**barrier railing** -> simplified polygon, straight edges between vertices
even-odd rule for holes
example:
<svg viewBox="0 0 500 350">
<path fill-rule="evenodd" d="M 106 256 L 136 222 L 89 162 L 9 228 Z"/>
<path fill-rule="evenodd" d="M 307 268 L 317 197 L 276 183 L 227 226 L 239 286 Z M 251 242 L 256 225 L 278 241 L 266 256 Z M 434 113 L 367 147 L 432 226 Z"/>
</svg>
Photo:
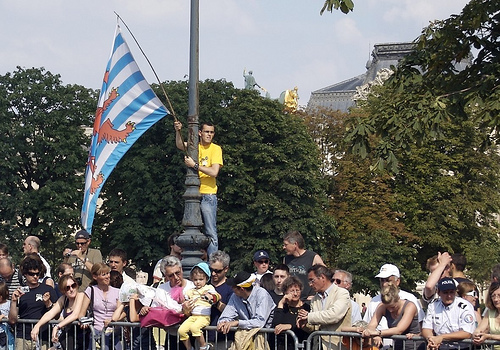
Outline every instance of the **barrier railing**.
<svg viewBox="0 0 500 350">
<path fill-rule="evenodd" d="M 180 350 L 184 348 L 177 335 L 177 326 L 165 328 L 141 328 L 140 323 L 120 322 L 112 322 L 101 332 L 95 330 L 91 324 L 86 331 L 76 322 L 64 328 L 60 341 L 63 349 L 120 350 L 155 350 L 159 349 Z M 310 334 L 305 341 L 300 342 L 294 332 L 287 330 L 278 336 L 274 334 L 274 328 L 261 328 L 257 334 L 262 334 L 272 350 L 372 350 L 371 346 L 359 333 L 316 331 Z M 31 343 L 31 327 L 39 320 L 20 319 L 13 329 L 13 336 L 9 337 L 4 327 L 10 328 L 6 321 L 0 321 L 0 350 L 26 350 L 35 348 L 35 342 Z M 239 329 L 233 327 L 228 334 L 223 334 L 216 331 L 216 327 L 208 326 L 204 330 L 205 339 L 213 345 L 213 350 L 229 349 L 233 341 L 235 332 Z M 425 338 L 416 336 L 409 340 L 403 334 L 383 339 L 391 339 L 394 343 L 394 349 L 411 350 L 425 350 Z M 470 338 L 457 342 L 443 342 L 441 349 L 454 349 L 458 350 L 473 349 L 493 350 L 495 345 L 500 345 L 500 341 L 487 340 L 480 346 L 475 346 Z M 46 326 L 49 332 L 44 332 L 39 338 L 39 347 L 44 348 L 51 346 L 58 348 L 51 342 L 52 330 L 58 321 L 52 321 Z M 20 335 L 26 342 L 16 339 L 16 335 Z M 200 345 L 192 343 L 196 350 Z M 5 334 L 5 343 L 2 342 L 3 334 Z"/>
</svg>

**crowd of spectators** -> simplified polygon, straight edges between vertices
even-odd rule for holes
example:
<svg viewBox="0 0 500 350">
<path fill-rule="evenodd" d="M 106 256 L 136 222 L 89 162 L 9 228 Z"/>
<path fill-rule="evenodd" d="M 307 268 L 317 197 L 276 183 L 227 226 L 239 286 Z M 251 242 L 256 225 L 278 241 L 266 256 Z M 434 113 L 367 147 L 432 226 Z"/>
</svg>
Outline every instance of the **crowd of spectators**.
<svg viewBox="0 0 500 350">
<path fill-rule="evenodd" d="M 40 253 L 40 241 L 34 236 L 27 237 L 23 244 L 24 258 L 17 264 L 12 263 L 5 245 L 0 243 L 0 322 L 0 349 L 7 345 L 12 349 L 47 349 L 51 345 L 64 349 L 88 349 L 97 341 L 101 349 L 126 349 L 160 348 L 169 343 L 180 350 L 241 348 L 242 344 L 252 343 L 257 348 L 294 349 L 291 333 L 302 343 L 313 331 L 342 332 L 357 332 L 364 343 L 374 347 L 398 350 L 423 349 L 459 349 L 483 344 L 487 340 L 500 340 L 500 265 L 493 267 L 491 284 L 486 297 L 486 309 L 481 313 L 478 300 L 478 287 L 465 276 L 466 259 L 462 254 L 440 253 L 428 260 L 429 275 L 420 298 L 399 288 L 401 277 L 398 266 L 389 263 L 382 265 L 375 277 L 380 281 L 380 293 L 367 304 L 360 305 L 349 295 L 354 276 L 348 271 L 327 267 L 319 255 L 306 249 L 302 235 L 295 230 L 283 236 L 284 259 L 272 262 L 267 250 L 258 250 L 251 255 L 255 271 L 239 271 L 229 278 L 230 256 L 218 249 L 189 271 L 189 278 L 184 277 L 181 248 L 175 244 L 176 233 L 169 241 L 169 254 L 157 262 L 154 273 L 154 284 L 141 290 L 133 277 L 126 273 L 128 261 L 127 254 L 123 249 L 112 249 L 104 262 L 100 251 L 89 247 L 91 243 L 90 235 L 82 230 L 75 234 L 75 249 L 65 250 L 63 262 L 52 270 Z M 113 326 L 113 322 L 140 322 L 158 308 L 168 309 L 171 322 L 164 324 L 165 332 L 154 335 L 150 328 L 136 327 L 127 333 L 132 342 L 125 344 Z M 323 335 L 316 340 L 325 348 L 351 347 L 339 335 Z M 274 336 L 259 332 L 262 327 L 274 329 Z M 19 319 L 40 320 L 36 323 L 17 324 Z M 406 339 L 391 340 L 393 335 L 405 335 Z M 207 332 L 203 329 L 209 325 L 215 327 Z M 216 340 L 226 338 L 224 345 Z M 90 323 L 94 332 L 87 331 Z M 57 323 L 48 325 L 54 319 Z"/>
</svg>

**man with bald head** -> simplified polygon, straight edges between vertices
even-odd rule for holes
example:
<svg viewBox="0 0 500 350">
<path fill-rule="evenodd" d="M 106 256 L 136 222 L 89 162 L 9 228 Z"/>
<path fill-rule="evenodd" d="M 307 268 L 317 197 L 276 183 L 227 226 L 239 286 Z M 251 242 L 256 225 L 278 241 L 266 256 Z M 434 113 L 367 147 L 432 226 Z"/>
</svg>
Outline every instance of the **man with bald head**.
<svg viewBox="0 0 500 350">
<path fill-rule="evenodd" d="M 23 283 L 20 275 L 18 270 L 17 270 L 12 262 L 9 258 L 2 258 L 0 261 L 0 282 L 5 282 L 8 288 L 9 292 L 9 300 L 12 296 L 12 293 L 20 287 Z"/>
<path fill-rule="evenodd" d="M 41 244 L 41 242 L 39 238 L 35 236 L 28 236 L 25 240 L 23 244 L 23 251 L 25 256 L 30 253 L 34 253 L 38 254 L 38 255 L 42 261 L 46 269 L 46 273 L 45 276 L 49 278 L 51 278 L 51 270 L 50 266 L 46 260 L 40 255 L 39 251 Z M 40 276 L 41 279 L 44 276 Z"/>
</svg>

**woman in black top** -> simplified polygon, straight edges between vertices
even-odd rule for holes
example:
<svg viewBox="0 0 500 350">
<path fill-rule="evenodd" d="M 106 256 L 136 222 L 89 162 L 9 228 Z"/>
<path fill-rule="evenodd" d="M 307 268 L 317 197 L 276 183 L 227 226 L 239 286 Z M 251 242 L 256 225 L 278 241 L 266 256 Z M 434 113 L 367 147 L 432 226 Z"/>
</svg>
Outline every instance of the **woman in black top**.
<svg viewBox="0 0 500 350">
<path fill-rule="evenodd" d="M 297 327 L 296 322 L 299 309 L 305 309 L 306 311 L 310 311 L 310 306 L 301 300 L 301 294 L 303 287 L 302 282 L 295 276 L 288 277 L 283 283 L 282 288 L 284 294 L 274 311 L 273 326 L 275 329 L 275 334 L 278 335 L 277 340 L 279 350 L 288 349 L 295 349 L 293 339 L 283 334 L 286 330 L 290 330 L 294 332 L 298 339 L 299 343 L 303 341 L 308 337 L 308 333 Z"/>
</svg>

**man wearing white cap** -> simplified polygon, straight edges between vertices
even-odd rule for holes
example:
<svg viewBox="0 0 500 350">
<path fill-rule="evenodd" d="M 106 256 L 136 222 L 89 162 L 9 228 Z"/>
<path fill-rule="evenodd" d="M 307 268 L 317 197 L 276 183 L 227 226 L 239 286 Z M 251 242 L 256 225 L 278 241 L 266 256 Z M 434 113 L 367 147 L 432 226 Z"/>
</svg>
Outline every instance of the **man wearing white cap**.
<svg viewBox="0 0 500 350">
<path fill-rule="evenodd" d="M 384 264 L 380 269 L 379 273 L 374 277 L 379 278 L 381 288 L 390 283 L 398 287 L 400 283 L 400 273 L 399 268 L 392 264 Z M 422 322 L 425 316 L 425 314 L 417 298 L 412 294 L 400 289 L 399 294 L 400 299 L 408 300 L 414 303 L 417 307 L 418 321 Z M 379 293 L 378 295 L 374 297 L 368 305 L 367 310 L 363 318 L 368 324 L 375 313 L 377 307 L 381 302 L 381 297 Z M 376 330 L 383 330 L 388 329 L 387 318 L 382 317 Z M 392 342 L 390 339 L 384 339 L 384 348 L 390 346 Z"/>
<path fill-rule="evenodd" d="M 257 328 L 262 328 L 270 325 L 272 321 L 270 316 L 275 307 L 273 300 L 266 290 L 258 286 L 253 285 L 255 277 L 247 272 L 243 271 L 238 273 L 235 277 L 227 279 L 227 284 L 231 286 L 233 290 L 233 294 L 229 300 L 218 321 L 217 330 L 225 334 L 229 332 L 231 327 L 235 327 L 247 330 Z"/>
</svg>

